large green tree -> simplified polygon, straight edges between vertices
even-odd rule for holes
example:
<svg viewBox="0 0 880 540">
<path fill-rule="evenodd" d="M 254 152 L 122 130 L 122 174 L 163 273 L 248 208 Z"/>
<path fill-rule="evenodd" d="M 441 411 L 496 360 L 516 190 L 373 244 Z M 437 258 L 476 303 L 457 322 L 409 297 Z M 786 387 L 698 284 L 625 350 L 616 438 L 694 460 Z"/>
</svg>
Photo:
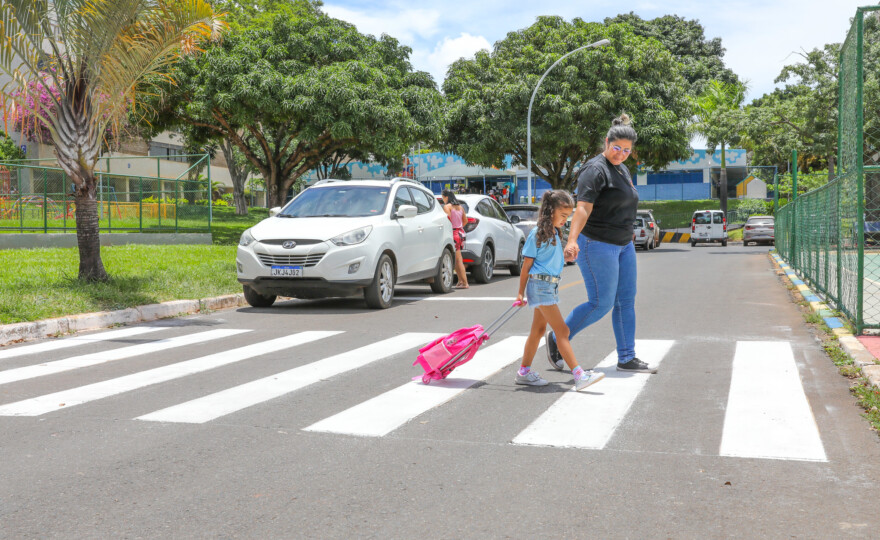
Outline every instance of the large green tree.
<svg viewBox="0 0 880 540">
<path fill-rule="evenodd" d="M 12 79 L 2 87 L 2 95 L 35 118 L 49 132 L 59 164 L 75 187 L 77 238 L 80 258 L 79 277 L 85 280 L 107 280 L 107 275 L 100 256 L 99 219 L 97 209 L 95 169 L 107 129 L 115 130 L 132 111 L 137 115 L 144 111 L 142 97 L 151 91 L 146 81 L 165 77 L 169 68 L 183 53 L 195 52 L 203 39 L 218 38 L 225 25 L 204 0 L 3 0 L 0 5 L 0 70 Z M 34 94 L 46 90 L 47 104 Z"/>
<path fill-rule="evenodd" d="M 704 88 L 703 92 L 693 100 L 695 118 L 690 127 L 691 132 L 706 137 L 707 150 L 710 154 L 714 153 L 716 147 L 721 146 L 721 163 L 719 187 L 719 195 L 721 210 L 727 213 L 728 187 L 726 165 L 726 148 L 740 141 L 743 124 L 742 107 L 744 103 L 746 89 L 745 85 L 738 83 L 725 83 L 718 81 L 710 81 Z"/>
<path fill-rule="evenodd" d="M 784 67 L 775 82 L 786 85 L 755 100 L 746 108 L 745 131 L 747 138 L 744 145 L 753 153 L 753 162 L 758 165 L 776 165 L 782 170 L 788 170 L 792 150 L 798 150 L 800 169 L 807 172 L 826 168 L 829 180 L 833 178 L 837 151 L 838 87 L 838 60 L 840 45 L 835 43 L 803 53 L 798 53 L 802 61 Z"/>
<path fill-rule="evenodd" d="M 656 169 L 690 154 L 686 126 L 690 110 L 680 64 L 657 41 L 635 35 L 631 27 L 624 24 L 603 25 L 576 19 L 570 22 L 558 17 L 540 17 L 532 26 L 509 34 L 489 51 L 479 51 L 473 59 L 460 59 L 451 66 L 443 87 L 448 101 L 446 150 L 457 153 L 470 162 L 488 166 L 501 166 L 506 156 L 512 155 L 515 164 L 526 165 L 527 112 L 531 94 L 542 74 L 558 59 L 574 49 L 605 38 L 610 39 L 611 46 L 580 51 L 567 58 L 550 72 L 536 95 L 531 118 L 533 173 L 557 188 L 571 187 L 577 165 L 601 149 L 612 118 L 625 111 L 632 116 L 639 136 L 635 154 L 639 163 Z"/>
<path fill-rule="evenodd" d="M 667 15 L 648 20 L 643 19 L 633 12 L 605 19 L 605 24 L 625 23 L 630 25 L 636 35 L 656 39 L 667 49 L 682 66 L 681 73 L 689 84 L 689 93 L 695 96 L 701 94 L 708 82 L 714 80 L 732 84 L 740 81 L 735 73 L 724 65 L 723 58 L 725 51 L 720 38 L 706 39 L 703 26 L 696 20 L 689 20 L 676 15 Z"/>
<path fill-rule="evenodd" d="M 261 11 L 254 24 L 246 24 L 200 56 L 179 64 L 172 76 L 176 83 L 167 85 L 156 107 L 161 112 L 152 123 L 155 130 L 189 124 L 195 139 L 224 138 L 233 143 L 266 181 L 270 205 L 282 205 L 286 193 L 300 177 L 331 156 L 351 150 L 385 163 L 402 155 L 413 141 L 439 139 L 441 129 L 442 98 L 429 74 L 413 70 L 409 60 L 411 50 L 385 34 L 379 38 L 360 34 L 353 25 L 331 18 L 320 10 L 320 3 L 301 0 L 282 3 L 277 11 Z"/>
</svg>

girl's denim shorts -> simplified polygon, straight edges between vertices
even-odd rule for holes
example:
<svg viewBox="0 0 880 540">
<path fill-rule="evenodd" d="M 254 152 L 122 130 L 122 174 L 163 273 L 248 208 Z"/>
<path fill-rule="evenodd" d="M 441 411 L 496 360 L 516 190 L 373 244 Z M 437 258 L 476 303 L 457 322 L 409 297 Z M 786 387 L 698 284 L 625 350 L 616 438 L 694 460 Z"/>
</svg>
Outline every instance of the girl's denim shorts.
<svg viewBox="0 0 880 540">
<path fill-rule="evenodd" d="M 526 290 L 526 296 L 528 303 L 532 308 L 540 306 L 558 304 L 558 283 L 551 283 L 544 281 L 530 278 L 527 283 Z"/>
</svg>

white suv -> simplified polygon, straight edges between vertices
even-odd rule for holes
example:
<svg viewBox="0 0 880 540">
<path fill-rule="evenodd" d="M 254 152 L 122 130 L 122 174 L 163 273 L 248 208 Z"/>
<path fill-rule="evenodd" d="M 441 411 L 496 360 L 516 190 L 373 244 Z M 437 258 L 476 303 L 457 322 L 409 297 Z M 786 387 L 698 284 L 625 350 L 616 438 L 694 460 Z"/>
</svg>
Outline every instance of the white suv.
<svg viewBox="0 0 880 540">
<path fill-rule="evenodd" d="M 313 298 L 348 296 L 363 291 L 367 305 L 372 308 L 387 308 L 391 305 L 396 283 L 419 281 L 428 282 L 435 293 L 450 292 L 453 276 L 454 247 L 450 222 L 430 191 L 417 182 L 405 179 L 369 181 L 324 180 L 305 190 L 281 209 L 272 209 L 270 216 L 242 234 L 236 257 L 237 273 L 247 301 L 253 307 L 269 307 L 278 296 Z"/>
<path fill-rule="evenodd" d="M 492 198 L 484 195 L 462 194 L 455 197 L 466 205 L 468 221 L 464 228 L 466 233 L 465 245 L 461 252 L 465 266 L 469 267 L 477 283 L 488 283 L 493 276 L 495 267 L 506 267 L 514 277 L 520 275 L 522 263 L 522 251 L 525 241 L 525 234 L 512 223 L 502 206 Z"/>
</svg>

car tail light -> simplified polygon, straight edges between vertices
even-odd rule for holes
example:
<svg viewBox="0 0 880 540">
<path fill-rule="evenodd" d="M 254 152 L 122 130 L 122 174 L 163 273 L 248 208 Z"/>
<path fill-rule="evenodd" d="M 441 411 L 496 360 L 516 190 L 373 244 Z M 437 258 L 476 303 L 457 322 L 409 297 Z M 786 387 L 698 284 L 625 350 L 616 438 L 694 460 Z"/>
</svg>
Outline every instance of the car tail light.
<svg viewBox="0 0 880 540">
<path fill-rule="evenodd" d="M 468 221 L 463 227 L 466 233 L 472 232 L 478 226 L 479 222 L 479 218 L 468 217 Z"/>
<path fill-rule="evenodd" d="M 727 232 L 727 227 L 726 218 L 723 218 L 723 232 Z"/>
<path fill-rule="evenodd" d="M 645 237 L 646 235 L 646 233 L 644 229 L 642 229 L 640 233 L 640 237 Z"/>
<path fill-rule="evenodd" d="M 754 228 L 751 226 L 747 226 L 749 225 L 745 226 L 745 230 L 751 230 Z"/>
<path fill-rule="evenodd" d="M 472 263 L 475 261 L 471 259 L 463 259 L 463 262 L 466 263 Z"/>
<path fill-rule="evenodd" d="M 649 229 L 653 230 L 654 228 L 654 223 L 649 223 L 648 226 Z"/>
</svg>

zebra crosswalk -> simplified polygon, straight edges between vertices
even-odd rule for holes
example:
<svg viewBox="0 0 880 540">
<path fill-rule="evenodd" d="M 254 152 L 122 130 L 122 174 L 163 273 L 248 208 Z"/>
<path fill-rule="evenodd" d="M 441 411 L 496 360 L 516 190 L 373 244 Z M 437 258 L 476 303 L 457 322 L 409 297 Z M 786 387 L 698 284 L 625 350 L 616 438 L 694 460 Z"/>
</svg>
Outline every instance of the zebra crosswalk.
<svg viewBox="0 0 880 540">
<path fill-rule="evenodd" d="M 445 405 L 465 394 L 477 397 L 486 384 L 509 385 L 514 364 L 520 360 L 526 336 L 515 335 L 489 341 L 469 363 L 456 369 L 448 379 L 425 384 L 410 380 L 417 368 L 401 369 L 402 358 L 411 364 L 419 347 L 439 334 L 418 332 L 401 333 L 312 360 L 314 348 L 346 333 L 342 330 L 307 330 L 269 339 L 254 330 L 227 328 L 191 332 L 164 338 L 162 334 L 169 328 L 145 326 L 117 330 L 0 350 L 0 360 L 15 358 L 22 366 L 0 370 L 0 427 L 4 417 L 38 417 L 74 408 L 86 410 L 90 403 L 107 398 L 124 399 L 136 389 L 162 393 L 163 384 L 202 376 L 212 370 L 282 353 L 296 362 L 294 367 L 182 400 L 144 414 L 131 415 L 133 421 L 171 425 L 208 423 L 233 414 L 258 415 L 254 407 L 312 387 L 315 392 L 341 392 L 351 386 L 319 383 L 344 381 L 360 370 L 377 369 L 404 384 L 372 392 L 368 386 L 351 390 L 361 401 L 334 409 L 332 399 L 325 417 L 305 422 L 297 428 L 317 436 L 391 437 L 421 416 L 459 410 Z M 720 439 L 716 443 L 718 457 L 819 461 L 829 460 L 802 382 L 791 344 L 783 341 L 739 341 L 730 362 L 731 374 Z M 612 350 L 596 368 L 607 373 L 604 381 L 584 392 L 563 391 L 543 410 L 521 412 L 530 416 L 516 435 L 499 443 L 528 446 L 600 450 L 608 448 L 629 413 L 653 385 L 664 385 L 663 370 L 659 376 L 616 372 L 616 353 Z M 126 359 L 161 358 L 160 352 L 174 350 L 181 360 L 127 374 L 106 377 L 99 381 L 11 401 L 4 399 L 5 390 L 40 377 L 91 367 L 118 366 Z M 652 364 L 677 362 L 688 353 L 686 340 L 637 340 L 640 358 Z M 225 339 L 233 337 L 248 344 L 204 354 L 208 343 L 222 347 Z M 76 354 L 77 346 L 106 347 L 103 351 Z M 130 337 L 137 337 L 139 343 L 110 348 Z M 58 383 L 58 378 L 48 378 L 39 388 Z M 474 416 L 463 417 L 460 422 L 474 422 Z"/>
</svg>

